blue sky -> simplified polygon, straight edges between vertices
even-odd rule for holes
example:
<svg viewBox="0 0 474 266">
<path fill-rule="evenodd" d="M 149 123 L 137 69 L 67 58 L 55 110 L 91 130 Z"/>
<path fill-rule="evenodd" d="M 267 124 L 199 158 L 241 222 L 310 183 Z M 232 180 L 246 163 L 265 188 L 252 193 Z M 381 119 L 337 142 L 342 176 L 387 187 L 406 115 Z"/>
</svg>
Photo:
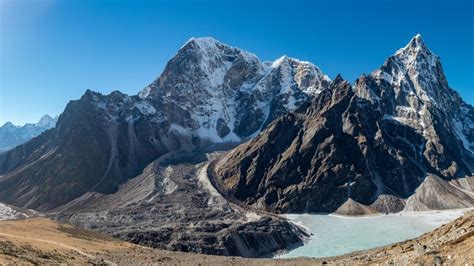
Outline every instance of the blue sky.
<svg viewBox="0 0 474 266">
<path fill-rule="evenodd" d="M 421 33 L 429 48 L 441 57 L 450 86 L 458 91 L 468 103 L 474 104 L 474 2 L 468 0 L 432 1 L 348 1 L 244 1 L 170 1 L 52 0 L 0 0 L 0 125 L 9 120 L 19 124 L 36 121 L 44 114 L 57 115 L 61 113 L 69 100 L 77 99 L 88 89 L 107 93 L 116 89 L 129 94 L 135 94 L 158 76 L 166 63 L 186 40 L 193 36 L 211 36 L 223 42 L 256 53 L 261 60 L 273 60 L 285 54 L 292 57 L 313 62 L 333 79 L 338 73 L 353 82 L 361 73 L 369 73 L 382 64 L 387 57 L 403 46 L 417 33 Z"/>
</svg>

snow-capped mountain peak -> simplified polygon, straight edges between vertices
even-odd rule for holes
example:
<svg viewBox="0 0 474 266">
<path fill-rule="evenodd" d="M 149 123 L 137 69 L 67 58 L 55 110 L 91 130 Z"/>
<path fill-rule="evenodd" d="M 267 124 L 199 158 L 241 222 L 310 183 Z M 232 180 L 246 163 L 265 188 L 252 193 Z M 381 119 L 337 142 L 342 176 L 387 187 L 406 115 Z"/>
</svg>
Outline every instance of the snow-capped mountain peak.
<svg viewBox="0 0 474 266">
<path fill-rule="evenodd" d="M 3 126 L 0 127 L 0 151 L 7 150 L 23 143 L 39 135 L 44 131 L 53 127 L 55 127 L 57 121 L 57 117 L 53 118 L 49 115 L 45 115 L 36 123 L 27 123 L 22 126 L 17 126 L 10 122 L 6 122 Z"/>
<path fill-rule="evenodd" d="M 395 53 L 396 55 L 399 54 L 409 51 L 418 51 L 425 50 L 429 51 L 421 35 L 422 34 L 418 34 L 414 36 L 406 46 L 400 49 Z"/>
<path fill-rule="evenodd" d="M 230 46 L 210 37 L 190 38 L 168 63 L 160 77 L 139 93 L 139 98 L 146 99 L 157 106 L 167 105 L 170 110 L 175 110 L 169 116 L 177 119 L 171 119 L 170 123 L 179 126 L 204 139 L 208 139 L 214 142 L 238 141 L 259 131 L 266 121 L 270 121 L 283 111 L 294 110 L 305 101 L 317 94 L 328 86 L 330 79 L 325 75 L 313 64 L 284 56 L 270 64 L 261 62 L 255 54 Z"/>
<path fill-rule="evenodd" d="M 289 60 L 293 60 L 293 58 L 290 58 L 286 55 L 284 55 L 272 62 L 271 66 L 272 68 L 276 68 L 280 66 L 285 62 L 288 62 Z"/>
<path fill-rule="evenodd" d="M 306 61 L 302 61 L 285 55 L 275 60 L 271 65 L 272 71 L 278 72 L 283 85 L 282 88 L 283 89 L 282 93 L 290 92 L 292 87 L 296 89 L 296 92 L 302 92 L 307 95 L 316 95 L 326 88 L 331 81 L 331 79 L 326 75 L 316 66 L 310 62 Z"/>
<path fill-rule="evenodd" d="M 382 66 L 370 75 L 380 83 L 383 80 L 391 84 L 397 101 L 403 101 L 405 105 L 408 104 L 410 108 L 418 109 L 422 106 L 421 102 L 433 105 L 437 105 L 440 97 L 440 93 L 436 88 L 443 87 L 447 87 L 447 82 L 443 73 L 439 57 L 432 52 L 425 44 L 420 34 L 416 34 L 406 46 L 400 49 L 393 55 L 388 58 Z M 371 101 L 378 99 L 372 92 L 370 97 Z M 401 99 L 406 97 L 406 101 Z"/>
<path fill-rule="evenodd" d="M 472 130 L 472 126 L 474 119 L 472 115 L 472 107 L 463 102 L 459 95 L 449 87 L 439 57 L 429 49 L 419 33 L 404 47 L 388 58 L 382 66 L 367 77 L 360 78 L 354 87 L 357 95 L 377 105 L 385 120 L 408 126 L 423 137 L 426 141 L 421 150 L 427 150 L 426 154 L 434 154 L 441 151 L 445 152 L 457 146 L 454 142 L 459 141 L 467 152 L 467 156 L 474 157 L 474 134 Z M 452 162 L 445 162 L 441 163 L 442 159 L 437 159 L 433 165 L 438 171 L 444 171 L 443 164 L 448 165 Z M 453 166 L 450 172 L 460 171 Z M 472 170 L 463 169 L 466 173 Z"/>
<path fill-rule="evenodd" d="M 260 63 L 260 61 L 256 55 L 254 54 L 240 49 L 223 43 L 211 37 L 191 37 L 181 48 L 181 49 L 185 48 L 189 46 L 196 48 L 201 52 L 206 54 L 206 56 L 211 58 L 215 56 L 231 56 L 227 59 L 231 60 L 235 60 L 235 58 L 231 58 L 236 55 L 242 57 L 239 58 L 248 61 L 256 61 Z"/>
<path fill-rule="evenodd" d="M 438 56 L 436 55 L 427 47 L 420 34 L 417 34 L 405 47 L 400 49 L 395 53 L 394 58 L 399 59 L 399 63 L 407 69 L 407 71 L 411 69 L 418 72 L 426 72 L 420 74 L 432 74 L 431 72 L 435 72 L 440 60 Z M 432 78 L 436 78 L 434 74 Z"/>
<path fill-rule="evenodd" d="M 8 129 L 6 128 L 11 129 L 18 128 L 19 126 L 14 125 L 12 122 L 9 121 L 5 123 L 2 127 L 3 128 Z"/>
<path fill-rule="evenodd" d="M 50 128 L 55 126 L 57 118 L 55 119 L 48 115 L 45 115 L 41 117 L 41 119 L 35 124 L 39 127 L 46 128 Z"/>
</svg>

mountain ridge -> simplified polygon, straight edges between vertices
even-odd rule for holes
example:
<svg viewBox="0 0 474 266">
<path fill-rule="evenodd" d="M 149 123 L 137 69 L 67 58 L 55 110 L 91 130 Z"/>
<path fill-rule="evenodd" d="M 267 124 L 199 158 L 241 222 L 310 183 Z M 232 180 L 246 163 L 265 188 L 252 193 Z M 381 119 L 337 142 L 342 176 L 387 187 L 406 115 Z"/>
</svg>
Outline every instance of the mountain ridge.
<svg viewBox="0 0 474 266">
<path fill-rule="evenodd" d="M 10 149 L 23 143 L 39 135 L 46 130 L 54 127 L 57 121 L 58 117 L 53 118 L 47 114 L 43 115 L 37 123 L 25 123 L 23 126 L 15 125 L 11 122 L 7 122 L 0 126 L 0 151 Z"/>
<path fill-rule="evenodd" d="M 276 212 L 332 212 L 349 199 L 365 205 L 375 204 L 379 196 L 389 195 L 404 199 L 412 195 L 428 173 L 438 175 L 446 179 L 461 178 L 472 175 L 474 168 L 474 155 L 469 148 L 474 142 L 472 131 L 472 106 L 464 103 L 457 93 L 448 86 L 439 58 L 428 49 L 418 34 L 407 45 L 388 58 L 381 68 L 368 75 L 364 75 L 356 81 L 353 88 L 339 76 L 332 84 L 329 93 L 318 98 L 309 105 L 297 110 L 293 115 L 289 114 L 271 124 L 259 136 L 231 151 L 215 163 L 213 176 L 221 183 L 222 192 L 238 201 Z M 337 88 L 344 84 L 351 93 L 341 94 Z"/>
<path fill-rule="evenodd" d="M 0 155 L 0 202 L 50 212 L 55 218 L 148 246 L 215 254 L 233 254 L 243 256 L 261 256 L 304 241 L 304 230 L 271 213 L 300 212 L 339 212 L 351 215 L 368 212 L 397 212 L 408 206 L 452 207 L 459 203 L 471 205 L 472 179 L 474 156 L 472 152 L 474 111 L 448 84 L 438 57 L 427 48 L 420 36 L 415 36 L 407 46 L 388 58 L 378 70 L 361 76 L 353 85 L 338 75 L 333 81 L 312 63 L 283 56 L 271 63 L 263 63 L 253 54 L 208 38 L 194 38 L 185 43 L 169 61 L 162 74 L 136 95 L 129 95 L 116 91 L 106 95 L 88 90 L 77 100 L 70 101 L 54 127 L 28 142 Z M 451 204 L 441 205 L 427 198 L 426 190 L 433 187 L 453 200 Z M 423 182 L 428 175 L 438 176 L 442 181 L 432 177 Z M 251 244 L 251 253 L 243 247 Z"/>
<path fill-rule="evenodd" d="M 103 166 L 98 168 L 106 174 L 95 174 L 99 184 L 113 175 L 124 176 L 113 182 L 112 188 L 104 191 L 114 191 L 117 185 L 140 172 L 146 164 L 162 154 L 174 149 L 194 149 L 207 143 L 240 142 L 256 136 L 259 131 L 286 112 L 293 111 L 319 97 L 322 92 L 329 90 L 330 79 L 311 63 L 283 56 L 269 64 L 264 64 L 254 55 L 211 38 L 191 38 L 176 53 L 158 78 L 136 96 L 129 96 L 117 91 L 104 95 L 87 90 L 80 100 L 70 102 L 60 118 L 55 139 L 65 139 L 52 145 L 58 147 L 71 144 L 74 139 L 67 139 L 67 135 L 82 137 L 93 128 L 104 128 L 90 135 L 103 143 L 100 150 L 95 149 Z M 461 103 L 459 109 L 442 109 L 442 115 L 455 113 L 452 123 L 457 126 L 443 134 L 462 140 L 464 146 L 470 148 L 473 133 L 469 131 L 474 116 L 459 115 L 459 110 L 471 110 L 454 91 L 448 87 L 438 57 L 427 48 L 421 36 L 417 35 L 408 44 L 388 59 L 380 69 L 357 80 L 351 89 L 361 98 L 379 106 L 384 114 L 383 120 L 399 122 L 425 134 L 435 134 L 430 107 L 434 104 L 423 88 L 427 83 L 408 70 L 427 66 L 432 72 L 442 72 L 432 80 L 445 87 L 447 92 L 441 96 L 448 96 Z M 6 173 L 19 166 L 24 152 L 19 150 L 0 157 L 0 173 Z M 446 163 L 438 171 L 451 171 L 454 175 L 458 171 L 470 172 L 462 159 L 447 170 Z M 422 144 L 438 150 L 442 147 L 457 147 L 433 141 Z M 90 125 L 72 130 L 78 126 L 74 119 L 79 119 Z M 453 154 L 463 153 L 462 157 L 473 156 L 459 147 Z M 127 139 L 127 144 L 116 145 L 119 139 Z M 98 188 L 97 183 L 87 190 Z M 42 157 L 31 157 L 32 162 Z M 410 82 L 401 81 L 401 76 Z M 44 151 L 53 149 L 43 147 Z M 383 97 L 389 97 L 382 102 Z M 104 142 L 103 138 L 110 139 Z"/>
</svg>

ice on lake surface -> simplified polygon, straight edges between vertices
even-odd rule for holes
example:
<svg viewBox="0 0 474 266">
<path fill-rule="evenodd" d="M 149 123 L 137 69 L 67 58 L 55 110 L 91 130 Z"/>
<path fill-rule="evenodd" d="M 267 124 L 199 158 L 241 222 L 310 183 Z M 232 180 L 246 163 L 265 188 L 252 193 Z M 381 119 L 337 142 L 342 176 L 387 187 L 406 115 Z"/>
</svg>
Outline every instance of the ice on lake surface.
<svg viewBox="0 0 474 266">
<path fill-rule="evenodd" d="M 467 210 L 453 210 L 426 212 L 407 212 L 395 214 L 365 217 L 345 217 L 332 215 L 312 214 L 291 214 L 285 216 L 292 221 L 307 228 L 313 235 L 308 243 L 285 254 L 276 256 L 279 258 L 290 258 L 303 256 L 310 257 L 323 257 L 340 255 L 355 251 L 368 249 L 385 245 L 417 237 L 457 218 L 461 216 Z"/>
</svg>

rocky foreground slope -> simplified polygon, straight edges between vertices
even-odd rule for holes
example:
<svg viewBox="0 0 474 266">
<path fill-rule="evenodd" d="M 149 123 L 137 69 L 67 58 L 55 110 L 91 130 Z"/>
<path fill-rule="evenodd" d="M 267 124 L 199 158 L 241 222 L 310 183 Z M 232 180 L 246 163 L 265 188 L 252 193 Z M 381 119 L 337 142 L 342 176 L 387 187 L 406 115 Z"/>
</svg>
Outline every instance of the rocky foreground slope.
<svg viewBox="0 0 474 266">
<path fill-rule="evenodd" d="M 282 218 L 266 213 L 254 212 L 229 203 L 212 186 L 207 178 L 207 158 L 205 153 L 181 153 L 169 158 L 156 160 L 144 169 L 143 173 L 121 186 L 117 192 L 112 194 L 88 193 L 77 199 L 54 210 L 54 218 L 72 224 L 102 232 L 134 243 L 155 248 L 218 255 L 250 257 L 258 257 L 294 246 L 302 245 L 309 233 Z"/>
<path fill-rule="evenodd" d="M 193 38 L 186 42 L 169 62 L 160 77 L 137 95 L 131 96 L 115 91 L 108 95 L 87 91 L 80 99 L 69 102 L 54 128 L 28 142 L 0 155 L 0 201 L 22 207 L 51 212 L 58 218 L 89 228 L 93 228 L 133 242 L 154 247 L 228 255 L 257 256 L 277 251 L 288 246 L 301 244 L 305 236 L 298 227 L 271 215 L 253 216 L 211 200 L 211 195 L 198 183 L 199 159 L 193 161 L 194 152 L 200 153 L 211 144 L 238 143 L 253 136 L 282 113 L 291 111 L 328 88 L 330 79 L 312 64 L 284 56 L 276 61 L 263 63 L 255 55 L 221 43 L 211 38 Z M 186 165 L 174 166 L 162 161 L 173 158 L 179 153 L 191 159 Z M 181 174 L 168 178 L 168 171 L 175 171 Z"/>
<path fill-rule="evenodd" d="M 434 208 L 460 208 L 473 205 L 472 174 L 474 170 L 474 108 L 462 101 L 458 94 L 448 86 L 439 58 L 428 49 L 418 34 L 410 43 L 388 59 L 381 68 L 358 79 L 353 87 L 339 76 L 331 83 L 330 87 L 311 102 L 298 108 L 295 112 L 283 115 L 272 123 L 255 138 L 231 151 L 215 162 L 211 168 L 215 183 L 224 194 L 236 201 L 275 212 L 333 212 L 342 207 L 344 213 L 352 209 L 359 213 L 371 213 L 370 209 L 363 209 L 369 205 L 374 211 L 395 212 L 402 210 L 406 200 L 418 191 L 422 194 L 409 201 L 409 205 L 418 199 L 424 202 L 438 200 L 444 204 L 427 204 Z M 426 194 L 431 189 L 439 193 Z M 466 181 L 455 182 L 460 178 Z"/>
<path fill-rule="evenodd" d="M 474 213 L 470 212 L 460 218 L 418 238 L 370 250 L 357 252 L 342 256 L 316 259 L 305 258 L 287 259 L 248 259 L 233 257 L 214 256 L 157 250 L 136 245 L 99 234 L 95 232 L 80 229 L 42 218 L 24 220 L 0 222 L 0 264 L 57 264 L 61 263 L 74 264 L 107 264 L 128 265 L 132 264 L 183 265 L 233 265 L 237 264 L 248 265 L 350 265 L 358 264 L 369 265 L 440 265 L 444 264 L 453 265 L 466 265 L 474 260 Z"/>
</svg>

